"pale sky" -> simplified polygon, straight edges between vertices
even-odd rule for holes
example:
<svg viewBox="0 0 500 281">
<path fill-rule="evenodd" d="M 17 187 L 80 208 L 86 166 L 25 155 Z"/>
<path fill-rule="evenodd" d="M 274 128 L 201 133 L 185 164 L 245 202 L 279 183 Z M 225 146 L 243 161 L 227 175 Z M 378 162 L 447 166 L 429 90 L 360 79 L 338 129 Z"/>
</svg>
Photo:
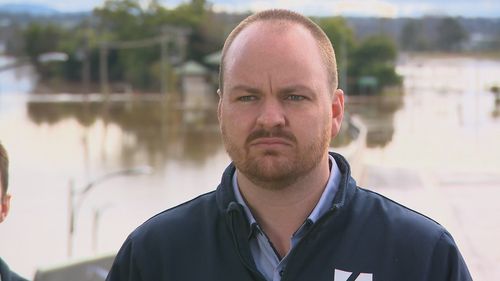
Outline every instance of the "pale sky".
<svg viewBox="0 0 500 281">
<path fill-rule="evenodd" d="M 212 0 L 214 10 L 237 11 L 243 12 L 248 11 L 255 11 L 270 8 L 288 8 L 309 15 L 329 16 L 334 15 L 361 16 L 375 16 L 398 17 L 430 15 L 442 15 L 476 17 L 500 17 L 500 1 L 496 0 L 444 0 L 440 1 L 430 0 L 266 0 Z M 101 5 L 105 0 L 89 0 L 67 1 L 43 0 L 0 0 L 0 4 L 11 3 L 31 3 L 44 4 L 60 11 L 74 12 L 75 11 L 88 11 L 97 6 Z M 162 0 L 161 2 L 166 5 L 172 6 L 187 0 Z M 142 0 L 146 4 L 149 0 Z"/>
</svg>

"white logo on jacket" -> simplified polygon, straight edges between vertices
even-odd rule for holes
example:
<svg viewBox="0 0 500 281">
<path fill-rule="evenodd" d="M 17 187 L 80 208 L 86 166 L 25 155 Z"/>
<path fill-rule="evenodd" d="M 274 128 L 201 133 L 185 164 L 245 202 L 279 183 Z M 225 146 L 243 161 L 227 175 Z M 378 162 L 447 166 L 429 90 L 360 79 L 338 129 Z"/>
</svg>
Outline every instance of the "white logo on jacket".
<svg viewBox="0 0 500 281">
<path fill-rule="evenodd" d="M 349 272 L 337 269 L 335 269 L 334 274 L 334 281 L 373 281 L 373 274 L 371 273 L 363 273 Z"/>
</svg>

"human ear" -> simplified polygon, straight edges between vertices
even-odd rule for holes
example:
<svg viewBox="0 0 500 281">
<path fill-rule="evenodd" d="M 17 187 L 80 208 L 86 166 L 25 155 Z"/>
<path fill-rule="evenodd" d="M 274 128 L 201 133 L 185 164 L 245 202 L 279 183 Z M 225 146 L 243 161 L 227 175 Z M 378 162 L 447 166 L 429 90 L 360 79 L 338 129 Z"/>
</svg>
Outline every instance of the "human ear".
<svg viewBox="0 0 500 281">
<path fill-rule="evenodd" d="M 219 97 L 219 99 L 217 109 L 217 116 L 220 123 L 221 117 L 221 113 L 222 97 L 222 91 L 219 89 L 217 89 L 217 93 Z"/>
<path fill-rule="evenodd" d="M 331 137 L 334 138 L 339 133 L 343 118 L 344 112 L 344 92 L 340 89 L 336 89 L 334 93 L 333 92 L 332 103 L 332 124 Z"/>
</svg>

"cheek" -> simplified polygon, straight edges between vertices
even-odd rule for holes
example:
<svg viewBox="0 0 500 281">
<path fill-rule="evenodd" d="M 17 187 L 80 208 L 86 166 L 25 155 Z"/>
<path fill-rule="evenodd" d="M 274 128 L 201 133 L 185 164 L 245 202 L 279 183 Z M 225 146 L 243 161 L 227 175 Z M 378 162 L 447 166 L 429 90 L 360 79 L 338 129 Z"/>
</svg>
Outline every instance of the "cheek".
<svg viewBox="0 0 500 281">
<path fill-rule="evenodd" d="M 226 123 L 236 124 L 236 126 L 244 126 L 251 123 L 255 118 L 256 108 L 251 106 L 239 106 L 231 104 L 224 103 L 221 108 L 221 116 Z"/>
<path fill-rule="evenodd" d="M 293 118 L 294 120 L 290 122 L 292 127 L 296 127 L 294 129 L 302 132 L 309 135 L 316 134 L 325 130 L 325 127 L 331 127 L 331 115 L 326 111 L 322 108 L 316 108 L 315 110 L 311 111 L 306 114 L 296 114 Z"/>
<path fill-rule="evenodd" d="M 229 110 L 222 111 L 220 118 L 221 128 L 223 128 L 224 132 L 229 138 L 234 139 L 245 137 L 245 133 L 249 130 L 251 122 L 247 116 L 246 118 L 244 113 L 240 111 Z"/>
</svg>

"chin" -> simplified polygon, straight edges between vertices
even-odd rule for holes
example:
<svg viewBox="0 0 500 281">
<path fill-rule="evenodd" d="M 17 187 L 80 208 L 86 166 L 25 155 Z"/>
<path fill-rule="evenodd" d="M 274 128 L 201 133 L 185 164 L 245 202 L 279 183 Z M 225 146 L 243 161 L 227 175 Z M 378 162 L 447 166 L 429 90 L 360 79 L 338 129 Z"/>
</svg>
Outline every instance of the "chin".
<svg viewBox="0 0 500 281">
<path fill-rule="evenodd" d="M 291 159 L 278 155 L 271 154 L 267 154 L 256 159 L 250 159 L 241 165 L 243 167 L 238 167 L 241 171 L 248 175 L 248 176 L 260 181 L 268 182 L 275 181 L 280 181 L 291 178 L 295 174 L 296 168 L 294 164 L 296 162 Z"/>
</svg>

